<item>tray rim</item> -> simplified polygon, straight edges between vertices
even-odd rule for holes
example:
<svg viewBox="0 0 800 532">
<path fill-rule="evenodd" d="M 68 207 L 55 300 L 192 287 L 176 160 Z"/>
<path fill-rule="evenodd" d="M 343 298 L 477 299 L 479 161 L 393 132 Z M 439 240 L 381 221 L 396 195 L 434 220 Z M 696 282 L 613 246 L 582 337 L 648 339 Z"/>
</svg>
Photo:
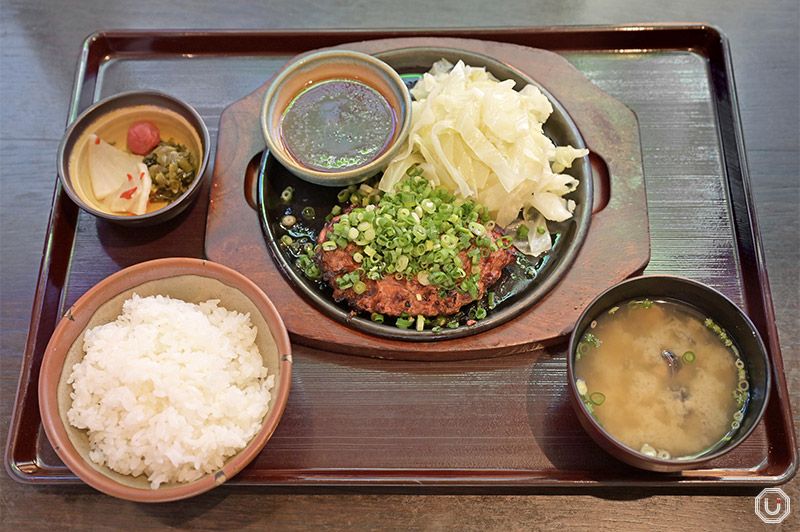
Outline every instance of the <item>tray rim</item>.
<svg viewBox="0 0 800 532">
<path fill-rule="evenodd" d="M 778 475 L 745 474 L 748 470 L 727 470 L 740 473 L 726 477 L 712 475 L 715 470 L 698 470 L 673 482 L 652 480 L 604 483 L 553 479 L 551 474 L 559 471 L 480 470 L 474 481 L 451 475 L 458 470 L 441 470 L 441 478 L 419 479 L 419 473 L 436 473 L 435 469 L 390 470 L 399 473 L 417 472 L 417 477 L 404 479 L 399 475 L 388 475 L 385 469 L 346 470 L 349 475 L 330 478 L 331 469 L 281 470 L 290 477 L 274 483 L 258 482 L 248 477 L 246 470 L 231 482 L 240 485 L 283 486 L 378 486 L 525 487 L 533 489 L 550 486 L 606 488 L 624 486 L 713 488 L 723 486 L 753 487 L 784 484 L 793 478 L 798 468 L 797 445 L 768 278 L 752 193 L 728 39 L 718 27 L 705 23 L 648 23 L 644 24 L 470 28 L 301 29 L 257 30 L 105 30 L 92 33 L 83 41 L 77 64 L 67 121 L 68 125 L 93 98 L 100 65 L 111 60 L 124 57 L 174 55 L 169 48 L 175 40 L 234 41 L 224 52 L 201 46 L 191 52 L 205 56 L 240 55 L 254 55 L 235 43 L 249 40 L 240 37 L 270 40 L 280 38 L 289 41 L 282 53 L 292 55 L 291 43 L 312 35 L 336 43 L 394 37 L 432 36 L 461 37 L 483 40 L 499 40 L 530 47 L 539 46 L 529 40 L 551 40 L 551 45 L 543 48 L 558 52 L 692 51 L 704 55 L 721 79 L 711 79 L 722 159 L 737 250 L 741 253 L 740 270 L 746 308 L 767 342 L 776 378 L 771 401 L 779 400 L 777 416 L 785 429 L 782 440 L 790 452 L 785 467 Z M 38 367 L 33 360 L 36 350 L 42 352 L 50 336 L 43 330 L 54 329 L 58 316 L 42 314 L 46 308 L 60 309 L 71 258 L 59 257 L 53 250 L 55 241 L 74 240 L 75 226 L 68 221 L 77 219 L 78 208 L 70 202 L 56 180 L 30 322 L 10 424 L 4 459 L 7 472 L 17 482 L 37 484 L 73 484 L 81 482 L 67 470 L 50 469 L 44 475 L 36 460 L 17 460 L 22 410 L 32 393 L 25 380 L 38 382 Z M 654 33 L 671 36 L 680 44 L 661 47 L 643 46 Z M 568 45 L 576 33 L 589 33 L 598 38 L 592 47 L 577 47 Z M 150 39 L 151 48 L 146 54 L 127 44 L 142 38 Z M 503 479 L 488 480 L 495 471 L 503 472 Z M 632 46 L 619 47 L 618 40 L 630 39 Z M 741 202 L 742 208 L 734 211 L 732 197 Z M 759 305 L 746 305 L 754 299 Z"/>
</svg>

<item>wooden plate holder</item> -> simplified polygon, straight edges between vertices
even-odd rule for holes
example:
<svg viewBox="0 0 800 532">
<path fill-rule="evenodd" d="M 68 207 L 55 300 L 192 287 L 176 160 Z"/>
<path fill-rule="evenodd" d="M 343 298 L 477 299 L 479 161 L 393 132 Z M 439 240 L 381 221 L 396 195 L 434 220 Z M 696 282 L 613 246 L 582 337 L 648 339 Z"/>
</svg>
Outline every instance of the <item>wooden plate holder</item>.
<svg viewBox="0 0 800 532">
<path fill-rule="evenodd" d="M 452 38 L 398 38 L 358 42 L 337 47 L 373 54 L 402 48 L 431 47 L 459 49 L 488 56 L 507 64 L 533 78 L 555 96 L 574 120 L 591 152 L 595 189 L 591 227 L 571 269 L 551 292 L 530 309 L 505 324 L 471 336 L 432 342 L 406 342 L 370 336 L 331 319 L 300 294 L 285 276 L 268 250 L 249 191 L 256 172 L 254 166 L 265 147 L 260 125 L 260 110 L 269 80 L 252 93 L 226 107 L 220 118 L 215 165 L 206 229 L 205 252 L 208 259 L 225 264 L 249 277 L 267 293 L 282 315 L 292 341 L 320 349 L 354 355 L 405 360 L 447 361 L 499 356 L 550 346 L 569 334 L 585 306 L 605 289 L 643 270 L 650 258 L 650 238 L 638 122 L 633 111 L 595 86 L 562 56 L 552 52 L 504 43 Z"/>
</svg>

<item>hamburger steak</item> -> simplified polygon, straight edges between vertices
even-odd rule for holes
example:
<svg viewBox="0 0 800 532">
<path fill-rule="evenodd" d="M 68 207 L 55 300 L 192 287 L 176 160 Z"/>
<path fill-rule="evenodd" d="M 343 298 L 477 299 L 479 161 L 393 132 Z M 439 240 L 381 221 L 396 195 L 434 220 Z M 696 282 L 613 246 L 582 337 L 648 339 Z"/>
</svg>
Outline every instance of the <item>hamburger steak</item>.
<svg viewBox="0 0 800 532">
<path fill-rule="evenodd" d="M 440 294 L 441 289 L 431 284 L 424 285 L 415 278 L 410 280 L 405 277 L 399 280 L 393 275 L 387 275 L 378 280 L 364 279 L 366 290 L 358 295 L 352 288 L 340 289 L 335 279 L 354 271 L 360 266 L 352 256 L 357 252 L 362 251 L 362 247 L 351 242 L 344 248 L 339 247 L 328 251 L 320 249 L 315 258 L 322 272 L 323 279 L 332 286 L 334 300 L 339 301 L 346 300 L 352 308 L 369 313 L 377 313 L 393 316 L 404 314 L 429 316 L 452 315 L 471 302 L 482 298 L 487 289 L 500 279 L 503 269 L 515 259 L 514 247 L 504 249 L 500 247 L 481 257 L 477 265 L 480 269 L 480 277 L 477 283 L 477 297 L 473 298 L 469 293 L 454 289 Z M 340 217 L 336 217 L 326 224 L 320 233 L 318 241 L 320 245 L 327 240 L 329 233 Z M 495 228 L 487 232 L 494 242 L 503 236 L 499 229 Z M 465 265 L 470 263 L 467 253 L 472 247 L 462 251 L 457 255 Z"/>
</svg>

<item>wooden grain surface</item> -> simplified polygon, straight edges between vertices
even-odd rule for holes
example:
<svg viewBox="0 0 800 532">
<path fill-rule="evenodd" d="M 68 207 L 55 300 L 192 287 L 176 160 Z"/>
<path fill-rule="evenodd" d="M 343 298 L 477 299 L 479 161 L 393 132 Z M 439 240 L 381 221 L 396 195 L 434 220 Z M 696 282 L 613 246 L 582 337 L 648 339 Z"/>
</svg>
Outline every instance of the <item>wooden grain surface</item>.
<svg viewBox="0 0 800 532">
<path fill-rule="evenodd" d="M 719 26 L 730 38 L 749 164 L 796 426 L 800 415 L 800 343 L 797 339 L 799 303 L 800 225 L 798 103 L 798 3 L 794 0 L 763 2 L 616 0 L 593 4 L 576 0 L 560 2 L 518 0 L 492 4 L 470 0 L 453 5 L 418 1 L 328 2 L 277 0 L 270 2 L 150 1 L 130 3 L 89 0 L 73 7 L 47 0 L 3 1 L 0 76 L 0 192 L 2 311 L 2 346 L 0 383 L 1 437 L 5 442 L 31 311 L 55 176 L 55 151 L 64 128 L 78 48 L 86 34 L 106 28 L 271 28 L 495 26 L 690 21 L 705 21 Z M 614 489 L 584 493 L 543 491 L 532 495 L 426 495 L 368 490 L 282 490 L 226 486 L 190 501 L 160 506 L 146 506 L 117 501 L 82 486 L 27 486 L 16 483 L 2 471 L 0 482 L 0 525 L 7 530 L 82 529 L 302 530 L 307 528 L 428 530 L 495 529 L 651 530 L 798 529 L 798 509 L 780 526 L 765 526 L 753 515 L 754 490 L 730 490 L 690 495 Z M 800 479 L 783 486 L 786 493 L 800 505 Z M 208 82 L 226 86 L 210 72 Z"/>
</svg>

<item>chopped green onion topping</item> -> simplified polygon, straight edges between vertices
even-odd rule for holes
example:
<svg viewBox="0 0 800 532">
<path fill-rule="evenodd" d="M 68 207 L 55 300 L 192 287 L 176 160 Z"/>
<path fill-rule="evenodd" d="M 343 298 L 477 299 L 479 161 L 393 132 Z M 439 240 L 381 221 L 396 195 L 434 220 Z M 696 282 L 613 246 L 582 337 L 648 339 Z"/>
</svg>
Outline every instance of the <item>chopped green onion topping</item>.
<svg viewBox="0 0 800 532">
<path fill-rule="evenodd" d="M 686 351 L 682 356 L 682 361 L 686 364 L 690 364 L 694 361 L 696 357 L 694 352 L 690 351 Z"/>
<path fill-rule="evenodd" d="M 584 342 L 580 342 L 577 347 L 576 352 L 576 358 L 579 359 L 583 356 L 587 354 L 588 354 L 590 348 L 589 344 Z"/>
<path fill-rule="evenodd" d="M 289 228 L 295 225 L 297 221 L 295 216 L 291 215 L 286 215 L 282 217 L 281 221 L 281 225 L 287 228 Z"/>
<path fill-rule="evenodd" d="M 313 258 L 314 250 L 313 246 L 308 246 L 304 249 L 303 254 L 299 255 L 295 261 L 295 266 L 304 273 L 304 275 L 310 279 L 315 280 L 321 278 L 322 274 L 321 269 L 318 267 Z"/>
<path fill-rule="evenodd" d="M 704 323 L 707 327 L 717 334 L 719 338 L 723 343 L 727 347 L 734 347 L 732 341 L 727 335 L 726 331 L 709 318 L 707 318 Z"/>
<path fill-rule="evenodd" d="M 490 222 L 486 208 L 471 201 L 461 199 L 445 189 L 432 187 L 416 165 L 407 170 L 409 177 L 397 184 L 392 192 L 380 195 L 380 191 L 369 186 L 349 187 L 339 192 L 339 200 L 349 199 L 356 206 L 338 218 L 328 236 L 328 240 L 343 249 L 351 242 L 360 247 L 363 258 L 361 264 L 367 278 L 378 280 L 390 275 L 403 274 L 400 278 L 415 279 L 424 286 L 433 285 L 446 293 L 453 290 L 470 295 L 472 299 L 479 300 L 480 259 L 503 247 L 511 247 L 511 237 L 500 238 L 495 242 L 493 234 L 486 226 Z M 466 265 L 459 254 L 466 251 L 469 260 Z M 333 251 L 333 244 L 322 247 L 323 251 Z M 339 286 L 348 285 L 348 281 L 342 281 Z"/>
<path fill-rule="evenodd" d="M 748 397 L 748 396 L 747 392 L 744 392 L 740 390 L 737 389 L 733 391 L 733 396 L 734 398 L 737 402 L 738 406 L 743 406 L 746 401 Z"/>
<path fill-rule="evenodd" d="M 583 338 L 583 341 L 588 343 L 592 345 L 596 348 L 598 348 L 602 342 L 598 337 L 591 333 L 586 333 Z"/>
<path fill-rule="evenodd" d="M 304 208 L 303 208 L 301 212 L 302 216 L 307 219 L 311 219 L 315 217 L 315 210 L 312 206 L 308 206 Z"/>
<path fill-rule="evenodd" d="M 477 222 L 469 222 L 468 226 L 471 232 L 477 236 L 483 236 L 486 232 L 486 228 L 484 225 Z"/>
<path fill-rule="evenodd" d="M 530 230 L 529 229 L 526 225 L 521 225 L 517 228 L 516 233 L 516 238 L 519 240 L 523 240 L 527 239 Z"/>
<path fill-rule="evenodd" d="M 290 186 L 287 186 L 281 193 L 281 200 L 288 203 L 292 201 L 294 189 Z"/>
<path fill-rule="evenodd" d="M 630 310 L 634 310 L 639 308 L 648 309 L 652 307 L 652 301 L 648 299 L 644 299 L 642 300 L 633 300 L 629 301 L 627 305 Z"/>
<path fill-rule="evenodd" d="M 605 398 L 606 398 L 604 394 L 600 392 L 593 392 L 593 393 L 589 395 L 589 399 L 593 404 L 598 406 L 602 404 L 605 400 Z"/>
<path fill-rule="evenodd" d="M 410 177 L 414 177 L 422 175 L 423 171 L 418 165 L 412 165 L 406 170 L 406 174 Z"/>
<path fill-rule="evenodd" d="M 641 447 L 640 452 L 645 455 L 655 457 L 657 456 L 657 452 L 655 448 L 654 448 L 650 445 L 646 443 Z"/>
<path fill-rule="evenodd" d="M 414 322 L 414 320 L 412 319 L 405 318 L 401 316 L 397 318 L 396 322 L 396 326 L 401 329 L 408 329 Z"/>
</svg>

